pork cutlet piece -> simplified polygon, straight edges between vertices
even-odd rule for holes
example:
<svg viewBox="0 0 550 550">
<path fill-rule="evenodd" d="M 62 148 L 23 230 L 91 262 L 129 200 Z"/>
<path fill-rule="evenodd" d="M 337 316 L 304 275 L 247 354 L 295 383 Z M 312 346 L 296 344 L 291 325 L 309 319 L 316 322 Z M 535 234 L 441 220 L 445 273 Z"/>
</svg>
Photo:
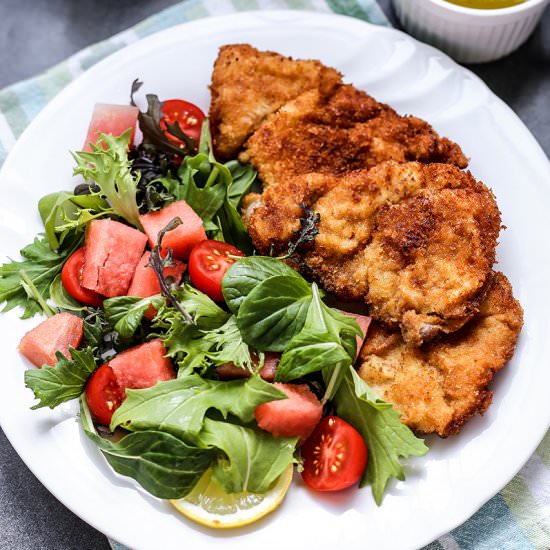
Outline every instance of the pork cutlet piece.
<svg viewBox="0 0 550 550">
<path fill-rule="evenodd" d="M 514 299 L 510 283 L 502 273 L 494 273 L 488 285 L 488 291 L 477 315 L 458 331 L 417 348 L 405 343 L 400 333 L 386 329 L 376 322 L 369 329 L 369 334 L 361 353 L 359 375 L 386 401 L 393 403 L 395 409 L 403 414 L 401 421 L 417 432 L 427 434 L 436 433 L 443 438 L 458 433 L 465 422 L 476 414 L 483 414 L 491 403 L 493 392 L 488 388 L 494 376 L 512 357 L 523 322 L 522 309 L 518 301 Z"/>
<path fill-rule="evenodd" d="M 277 110 L 284 104 L 306 91 L 312 89 L 320 90 L 322 94 L 329 93 L 335 85 L 341 83 L 341 75 L 336 70 L 326 67 L 317 60 L 297 60 L 272 52 L 259 51 L 247 44 L 221 46 L 213 71 L 211 87 L 212 99 L 209 114 L 215 152 L 218 157 L 225 159 L 235 158 L 245 140 L 252 134 L 268 115 Z"/>
<path fill-rule="evenodd" d="M 265 187 L 284 181 L 290 176 L 313 172 L 334 173 L 338 174 L 357 169 L 370 168 L 384 161 L 393 160 L 398 162 L 419 161 L 425 163 L 450 163 L 462 168 L 469 163 L 458 145 L 447 139 L 439 136 L 427 122 L 412 116 L 400 116 L 390 107 L 377 101 L 366 93 L 349 84 L 335 87 L 332 93 L 324 93 L 317 88 L 304 93 L 268 117 L 245 143 L 245 149 L 240 156 L 241 161 L 250 163 L 258 170 L 259 176 Z"/>
<path fill-rule="evenodd" d="M 311 245 L 298 252 L 296 260 L 302 271 L 320 282 L 325 289 L 346 301 L 366 301 L 374 318 L 401 329 L 406 340 L 416 345 L 439 334 L 457 330 L 477 313 L 495 258 L 495 249 L 500 228 L 500 214 L 492 193 L 484 184 L 452 165 L 385 162 L 372 169 L 341 174 L 307 174 L 267 188 L 262 195 L 251 195 L 245 199 L 245 218 L 253 243 L 260 253 L 285 253 L 288 242 L 299 229 L 305 206 L 320 214 L 318 233 Z"/>
</svg>

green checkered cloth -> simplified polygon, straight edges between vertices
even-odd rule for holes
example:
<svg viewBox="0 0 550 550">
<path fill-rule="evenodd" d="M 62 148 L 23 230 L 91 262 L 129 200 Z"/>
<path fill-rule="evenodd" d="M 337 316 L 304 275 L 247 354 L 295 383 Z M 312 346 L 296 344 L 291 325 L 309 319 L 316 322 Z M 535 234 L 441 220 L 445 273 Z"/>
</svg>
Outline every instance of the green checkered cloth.
<svg viewBox="0 0 550 550">
<path fill-rule="evenodd" d="M 388 25 L 387 20 L 375 0 L 187 0 L 171 7 L 127 30 L 109 39 L 87 48 L 37 77 L 18 83 L 0 91 L 0 165 L 23 130 L 45 105 L 65 86 L 98 61 L 121 48 L 150 34 L 187 21 L 230 12 L 258 9 L 302 9 L 325 12 L 333 12 L 353 16 L 373 23 Z M 427 546 L 423 550 L 533 550 L 546 550 L 550 548 L 550 431 L 522 470 L 495 496 L 465 523 Z M 125 550 L 120 544 L 110 541 L 114 550 Z"/>
</svg>

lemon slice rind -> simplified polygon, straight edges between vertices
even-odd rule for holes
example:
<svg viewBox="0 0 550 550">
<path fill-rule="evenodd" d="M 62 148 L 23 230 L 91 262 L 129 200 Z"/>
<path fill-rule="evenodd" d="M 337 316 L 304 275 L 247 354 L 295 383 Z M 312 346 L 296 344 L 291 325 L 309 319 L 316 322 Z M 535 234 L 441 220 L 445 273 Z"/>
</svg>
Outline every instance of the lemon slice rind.
<svg viewBox="0 0 550 550">
<path fill-rule="evenodd" d="M 289 466 L 265 494 L 245 493 L 226 494 L 211 478 L 211 470 L 207 471 L 190 494 L 183 498 L 169 501 L 177 511 L 186 517 L 202 525 L 217 529 L 229 529 L 248 525 L 257 521 L 279 507 L 285 496 L 291 483 L 293 474 L 293 465 Z"/>
</svg>

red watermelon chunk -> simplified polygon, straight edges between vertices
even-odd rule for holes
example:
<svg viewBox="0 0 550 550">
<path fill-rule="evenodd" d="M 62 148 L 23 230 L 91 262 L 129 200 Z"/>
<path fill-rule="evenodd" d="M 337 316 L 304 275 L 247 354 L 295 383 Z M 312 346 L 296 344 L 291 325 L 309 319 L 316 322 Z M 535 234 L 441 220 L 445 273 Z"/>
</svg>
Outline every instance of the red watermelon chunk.
<svg viewBox="0 0 550 550">
<path fill-rule="evenodd" d="M 216 372 L 220 380 L 231 380 L 244 378 L 248 378 L 250 375 L 250 371 L 244 368 L 238 366 L 231 362 L 216 366 Z"/>
<path fill-rule="evenodd" d="M 275 352 L 266 352 L 264 358 L 264 363 L 259 372 L 260 376 L 266 381 L 271 382 L 274 380 L 276 370 L 281 358 L 281 353 Z M 222 380 L 229 380 L 242 378 L 246 378 L 250 376 L 250 371 L 240 367 L 232 363 L 225 363 L 216 367 L 217 376 Z M 253 351 L 251 355 L 254 362 L 254 367 L 258 367 L 258 362 L 256 354 Z"/>
<path fill-rule="evenodd" d="M 47 319 L 31 330 L 24 335 L 19 345 L 19 351 L 29 360 L 38 367 L 45 365 L 53 366 L 57 361 L 55 354 L 57 350 L 69 358 L 69 347 L 77 348 L 81 342 L 83 331 L 83 322 L 81 318 L 67 312 L 63 312 L 55 315 Z"/>
<path fill-rule="evenodd" d="M 275 352 L 265 352 L 264 363 L 259 373 L 261 377 L 265 380 L 269 382 L 273 382 L 279 362 L 281 357 L 281 353 Z"/>
<path fill-rule="evenodd" d="M 353 313 L 349 312 L 341 311 L 343 313 L 356 319 L 359 326 L 363 333 L 363 337 L 356 336 L 357 344 L 357 350 L 356 357 L 358 357 L 365 339 L 372 319 L 371 317 Z"/>
<path fill-rule="evenodd" d="M 148 266 L 150 256 L 150 252 L 146 251 L 143 255 L 137 266 L 131 283 L 127 293 L 130 296 L 136 296 L 144 298 L 158 294 L 162 291 L 156 274 L 152 267 Z M 164 277 L 172 277 L 178 284 L 187 266 L 183 263 L 175 260 L 175 266 L 164 268 Z M 152 319 L 157 311 L 151 306 L 144 316 L 148 319 Z"/>
<path fill-rule="evenodd" d="M 99 137 L 99 132 L 115 136 L 119 136 L 127 130 L 131 128 L 132 132 L 129 144 L 133 143 L 139 109 L 133 106 L 96 103 L 94 109 L 82 151 L 92 151 L 90 142 L 95 144 Z"/>
<path fill-rule="evenodd" d="M 175 378 L 175 371 L 169 358 L 165 357 L 166 351 L 160 339 L 156 339 L 129 349 L 119 354 L 113 359 L 108 364 L 114 372 L 118 385 L 122 388 L 140 389 L 150 387 L 160 381 L 170 380 Z"/>
<path fill-rule="evenodd" d="M 299 385 L 279 383 L 273 385 L 287 394 L 288 398 L 262 404 L 255 408 L 255 417 L 259 427 L 269 432 L 276 437 L 300 437 L 303 441 L 310 435 L 322 416 L 322 405 L 306 384 Z"/>
<path fill-rule="evenodd" d="M 148 237 L 151 248 L 157 244 L 158 233 L 173 219 L 177 217 L 181 218 L 182 224 L 165 234 L 162 243 L 164 249 L 169 248 L 173 249 L 173 257 L 182 260 L 187 260 L 191 250 L 195 244 L 207 239 L 207 237 L 202 224 L 202 220 L 184 200 L 180 200 L 172 203 L 160 210 L 148 213 L 140 216 L 140 220 L 145 232 Z"/>
<path fill-rule="evenodd" d="M 126 295 L 147 241 L 146 235 L 135 229 L 110 219 L 92 220 L 87 226 L 86 237 L 86 244 L 82 275 L 82 286 L 108 297 Z"/>
</svg>

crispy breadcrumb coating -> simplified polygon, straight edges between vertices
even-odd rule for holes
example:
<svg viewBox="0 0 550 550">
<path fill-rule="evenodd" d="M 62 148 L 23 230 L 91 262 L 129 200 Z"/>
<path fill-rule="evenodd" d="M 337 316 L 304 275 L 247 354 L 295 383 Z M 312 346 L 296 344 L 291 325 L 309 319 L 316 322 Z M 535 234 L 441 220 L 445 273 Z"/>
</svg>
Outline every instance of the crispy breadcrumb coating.
<svg viewBox="0 0 550 550">
<path fill-rule="evenodd" d="M 292 176 L 314 172 L 333 173 L 337 174 L 357 169 L 370 168 L 386 160 L 394 160 L 399 162 L 418 161 L 425 163 L 449 163 L 461 167 L 466 167 L 468 162 L 458 145 L 445 138 L 441 138 L 428 123 L 415 117 L 398 115 L 391 107 L 378 102 L 367 94 L 349 85 L 336 86 L 330 94 L 316 89 L 306 92 L 284 106 L 265 120 L 248 140 L 240 159 L 255 166 L 265 187 L 282 182 Z"/>
<path fill-rule="evenodd" d="M 305 91 L 312 89 L 318 89 L 325 93 L 330 92 L 333 87 L 341 82 L 341 75 L 335 70 L 324 66 L 319 61 L 309 60 L 297 60 L 272 52 L 261 52 L 246 44 L 222 46 L 213 70 L 211 87 L 212 99 L 209 114 L 215 152 L 220 159 L 235 158 L 243 143 L 263 121 L 265 117 Z"/>
<path fill-rule="evenodd" d="M 423 434 L 437 433 L 441 438 L 458 433 L 465 422 L 475 414 L 483 414 L 491 403 L 493 392 L 488 388 L 494 376 L 512 357 L 523 322 L 522 309 L 518 301 L 514 299 L 510 283 L 502 273 L 494 273 L 489 281 L 487 293 L 478 313 L 473 319 L 459 330 L 418 348 L 405 343 L 400 333 L 386 329 L 377 323 L 371 325 L 367 339 L 361 353 L 359 374 L 384 400 L 393 403 L 395 409 L 404 414 L 400 420 L 416 431 Z"/>
<path fill-rule="evenodd" d="M 352 172 L 338 176 L 331 174 L 309 174 L 267 188 L 262 195 L 250 195 L 245 202 L 246 221 L 254 244 L 260 253 L 283 253 L 287 243 L 298 228 L 304 205 L 320 214 L 319 232 L 312 246 L 298 254 L 299 266 L 341 300 L 368 302 L 374 318 L 401 329 L 406 340 L 417 345 L 443 332 L 455 331 L 477 313 L 495 258 L 495 249 L 500 228 L 500 215 L 492 193 L 485 185 L 452 165 L 385 162 L 372 169 Z"/>
</svg>

